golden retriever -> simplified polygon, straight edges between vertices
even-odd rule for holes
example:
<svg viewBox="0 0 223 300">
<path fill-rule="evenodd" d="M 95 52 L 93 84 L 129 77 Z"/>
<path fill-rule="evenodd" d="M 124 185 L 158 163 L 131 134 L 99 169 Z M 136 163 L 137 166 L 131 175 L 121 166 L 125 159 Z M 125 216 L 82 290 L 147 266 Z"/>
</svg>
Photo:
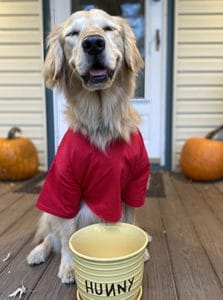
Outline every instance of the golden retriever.
<svg viewBox="0 0 223 300">
<path fill-rule="evenodd" d="M 140 121 L 140 117 L 132 106 L 130 101 L 134 94 L 135 88 L 135 80 L 138 72 L 143 65 L 143 61 L 137 47 L 134 35 L 128 23 L 122 18 L 111 16 L 102 10 L 95 9 L 88 11 L 80 11 L 73 14 L 62 24 L 56 26 L 50 34 L 48 40 L 49 50 L 46 58 L 44 72 L 47 88 L 57 87 L 63 92 L 67 100 L 66 116 L 69 127 L 89 139 L 90 143 L 104 153 L 111 143 L 117 140 L 123 140 L 129 143 L 131 134 L 136 131 Z M 95 215 L 83 200 L 78 214 L 72 219 L 63 218 L 44 212 L 41 218 L 35 239 L 41 243 L 33 249 L 27 258 L 28 263 L 32 265 L 44 262 L 53 250 L 61 250 L 61 262 L 58 275 L 63 283 L 74 283 L 74 272 L 72 264 L 72 256 L 68 246 L 68 241 L 72 233 L 84 226 L 103 221 Z M 123 204 L 121 221 L 132 223 L 134 218 L 134 209 L 127 205 Z M 148 253 L 146 252 L 145 258 L 148 259 Z"/>
</svg>

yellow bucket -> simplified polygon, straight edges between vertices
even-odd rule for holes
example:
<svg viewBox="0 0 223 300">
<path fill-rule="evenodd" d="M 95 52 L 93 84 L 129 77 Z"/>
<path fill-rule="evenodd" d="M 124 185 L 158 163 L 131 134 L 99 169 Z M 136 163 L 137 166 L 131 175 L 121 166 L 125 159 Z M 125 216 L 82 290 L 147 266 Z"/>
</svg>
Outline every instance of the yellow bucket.
<svg viewBox="0 0 223 300">
<path fill-rule="evenodd" d="M 141 299 L 142 291 L 142 283 L 144 267 L 144 255 L 145 249 L 148 243 L 148 236 L 143 230 L 134 225 L 123 223 L 107 224 L 102 223 L 88 226 L 78 231 L 72 235 L 69 241 L 69 246 L 73 253 L 75 272 L 75 277 L 77 285 L 77 300 L 103 300 L 109 298 L 113 300 L 137 300 Z"/>
</svg>

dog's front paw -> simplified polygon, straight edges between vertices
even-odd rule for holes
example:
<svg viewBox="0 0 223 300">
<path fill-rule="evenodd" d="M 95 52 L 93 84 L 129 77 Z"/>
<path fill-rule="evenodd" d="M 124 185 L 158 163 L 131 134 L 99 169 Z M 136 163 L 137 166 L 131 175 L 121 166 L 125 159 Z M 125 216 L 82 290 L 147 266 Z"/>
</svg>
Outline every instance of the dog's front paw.
<svg viewBox="0 0 223 300">
<path fill-rule="evenodd" d="M 144 256 L 144 262 L 146 262 L 150 259 L 150 255 L 148 249 L 145 249 Z M 148 242 L 149 244 L 152 240 L 152 237 L 146 232 L 146 233 L 148 237 Z"/>
<path fill-rule="evenodd" d="M 145 249 L 144 256 L 144 262 L 146 262 L 150 259 L 150 255 L 147 249 Z"/>
<path fill-rule="evenodd" d="M 39 264 L 45 262 L 49 254 L 44 248 L 42 244 L 40 244 L 31 251 L 27 257 L 27 260 L 28 264 L 33 265 Z"/>
<path fill-rule="evenodd" d="M 146 232 L 146 233 L 148 237 L 148 242 L 149 244 L 152 240 L 152 236 L 150 235 Z"/>
<path fill-rule="evenodd" d="M 67 284 L 73 284 L 75 281 L 74 267 L 71 265 L 60 265 L 58 276 L 61 279 L 62 283 Z"/>
</svg>

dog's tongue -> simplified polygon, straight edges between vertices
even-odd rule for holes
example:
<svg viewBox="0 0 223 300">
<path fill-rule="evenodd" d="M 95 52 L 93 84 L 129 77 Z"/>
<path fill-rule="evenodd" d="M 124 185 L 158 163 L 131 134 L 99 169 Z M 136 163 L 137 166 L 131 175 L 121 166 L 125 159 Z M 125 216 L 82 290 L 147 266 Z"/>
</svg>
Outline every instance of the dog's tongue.
<svg viewBox="0 0 223 300">
<path fill-rule="evenodd" d="M 106 76 L 107 74 L 107 70 L 105 69 L 90 69 L 89 74 L 92 76 Z"/>
</svg>

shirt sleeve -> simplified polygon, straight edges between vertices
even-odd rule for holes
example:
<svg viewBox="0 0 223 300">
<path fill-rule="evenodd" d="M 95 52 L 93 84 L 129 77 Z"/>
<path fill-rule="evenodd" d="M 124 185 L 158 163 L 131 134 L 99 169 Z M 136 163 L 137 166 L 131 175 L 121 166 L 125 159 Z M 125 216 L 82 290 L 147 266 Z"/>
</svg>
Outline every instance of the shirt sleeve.
<svg viewBox="0 0 223 300">
<path fill-rule="evenodd" d="M 37 208 L 51 214 L 64 218 L 72 218 L 78 213 L 80 204 L 81 194 L 81 190 L 80 183 L 75 178 L 72 171 L 69 153 L 69 147 L 63 142 L 52 164 L 47 176 L 41 192 L 36 205 Z"/>
<path fill-rule="evenodd" d="M 124 189 L 122 193 L 122 198 L 125 203 L 130 206 L 135 207 L 140 207 L 144 205 L 146 196 L 147 186 L 148 181 L 150 172 L 150 164 L 148 156 L 143 141 L 142 144 L 140 154 L 136 160 L 135 163 L 131 178 L 128 183 Z"/>
</svg>

